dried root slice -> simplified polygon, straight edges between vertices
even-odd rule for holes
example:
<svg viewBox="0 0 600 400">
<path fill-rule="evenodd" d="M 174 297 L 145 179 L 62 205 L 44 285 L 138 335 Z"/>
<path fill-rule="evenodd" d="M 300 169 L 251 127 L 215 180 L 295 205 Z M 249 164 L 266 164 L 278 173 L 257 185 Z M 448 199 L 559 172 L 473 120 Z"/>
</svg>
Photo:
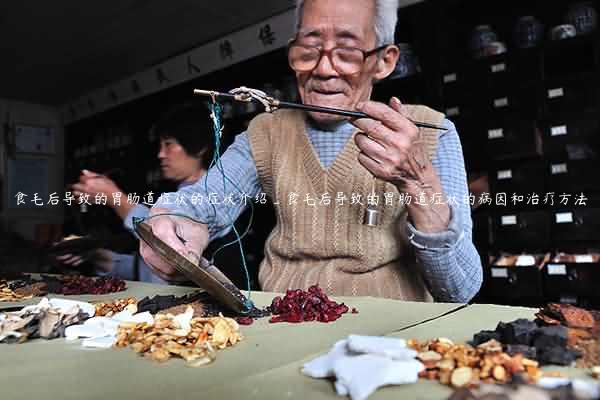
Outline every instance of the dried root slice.
<svg viewBox="0 0 600 400">
<path fill-rule="evenodd" d="M 172 315 L 158 314 L 153 325 L 138 323 L 120 324 L 115 347 L 125 347 L 129 346 L 135 351 L 157 362 L 164 362 L 173 357 L 180 357 L 195 367 L 207 364 L 215 360 L 217 349 L 222 349 L 234 345 L 242 339 L 237 322 L 232 319 L 221 316 L 208 318 L 192 318 L 188 326 L 182 328 Z"/>
<path fill-rule="evenodd" d="M 122 311 L 126 310 L 134 314 L 137 312 L 137 300 L 132 297 L 129 298 L 119 299 L 112 302 L 100 302 L 95 304 L 95 316 L 105 316 L 110 317 Z"/>
<path fill-rule="evenodd" d="M 473 369 L 469 367 L 462 367 L 454 370 L 451 375 L 450 382 L 453 387 L 458 388 L 464 387 L 470 384 L 470 383 L 473 378 Z"/>
<path fill-rule="evenodd" d="M 477 347 L 478 350 L 481 350 L 487 353 L 498 353 L 502 352 L 502 344 L 496 340 L 492 339 L 479 345 Z"/>
<path fill-rule="evenodd" d="M 451 378 L 453 371 L 451 370 L 441 370 L 439 374 L 439 382 L 444 385 L 449 385 L 451 380 Z"/>
<path fill-rule="evenodd" d="M 428 351 L 424 352 L 418 353 L 417 358 L 422 361 L 426 362 L 427 361 L 440 361 L 442 358 L 441 354 L 438 353 L 434 351 Z"/>
<path fill-rule="evenodd" d="M 505 382 L 508 380 L 508 376 L 505 368 L 501 365 L 496 365 L 493 369 L 492 375 L 496 380 L 501 382 Z"/>
<path fill-rule="evenodd" d="M 426 369 L 431 369 L 436 368 L 437 364 L 442 358 L 442 357 L 439 353 L 429 350 L 431 351 L 427 351 L 419 353 L 418 352 L 417 358 L 422 362 Z"/>
<path fill-rule="evenodd" d="M 452 371 L 456 368 L 456 364 L 453 358 L 446 358 L 437 363 L 437 367 L 442 371 Z"/>
</svg>

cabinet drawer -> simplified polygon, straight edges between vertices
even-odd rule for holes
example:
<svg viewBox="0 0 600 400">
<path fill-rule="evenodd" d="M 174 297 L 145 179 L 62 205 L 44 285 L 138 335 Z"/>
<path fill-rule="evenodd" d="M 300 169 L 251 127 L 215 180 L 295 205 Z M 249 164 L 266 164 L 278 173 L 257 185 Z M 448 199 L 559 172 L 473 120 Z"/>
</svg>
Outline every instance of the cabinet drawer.
<svg viewBox="0 0 600 400">
<path fill-rule="evenodd" d="M 551 161 L 547 163 L 546 171 L 547 181 L 546 187 L 548 192 L 579 194 L 600 191 L 600 179 L 590 179 L 590 175 L 600 171 L 600 159 L 591 159 L 589 160 L 561 160 Z"/>
<path fill-rule="evenodd" d="M 494 196 L 498 193 L 506 193 L 508 197 L 514 193 L 525 196 L 525 200 L 533 194 L 537 194 L 540 199 L 539 204 L 530 204 L 534 207 L 539 207 L 545 194 L 545 187 L 543 179 L 539 177 L 543 175 L 544 167 L 543 161 L 524 161 L 518 162 L 514 161 L 512 162 L 504 162 L 494 163 L 494 167 L 490 172 L 490 185 L 491 191 Z M 526 200 L 520 205 L 526 206 Z"/>
<path fill-rule="evenodd" d="M 505 160 L 539 156 L 541 153 L 541 142 L 539 133 L 535 121 L 519 119 L 505 118 L 500 118 L 494 120 L 488 124 L 488 128 L 482 133 L 485 139 L 487 152 L 491 159 L 496 160 Z"/>
<path fill-rule="evenodd" d="M 553 241 L 560 249 L 564 243 L 571 242 L 583 242 L 596 243 L 600 244 L 600 208 L 594 208 L 583 206 L 574 206 L 576 196 L 572 195 L 568 200 L 568 204 L 573 205 L 570 207 L 552 211 L 551 220 L 551 233 Z"/>
<path fill-rule="evenodd" d="M 576 113 L 558 114 L 545 120 L 540 124 L 542 132 L 543 151 L 546 156 L 557 157 L 568 159 L 579 159 L 590 158 L 598 156 L 598 150 L 600 146 L 600 116 L 595 112 L 589 112 L 585 113 Z"/>
<path fill-rule="evenodd" d="M 502 267 L 490 266 L 487 270 L 485 275 L 486 283 L 485 282 L 486 295 L 496 300 L 501 299 L 505 299 L 509 302 L 512 300 L 520 300 L 527 299 L 528 302 L 533 302 L 540 301 L 543 297 L 542 274 L 539 268 L 535 266 L 527 267 Z"/>
<path fill-rule="evenodd" d="M 557 300 L 563 297 L 600 297 L 600 292 L 595 284 L 600 281 L 600 263 L 564 263 L 550 262 L 542 269 L 544 293 L 553 300 Z"/>
<path fill-rule="evenodd" d="M 549 214 L 545 211 L 527 211 L 513 212 L 508 211 L 499 213 L 493 217 L 493 247 L 500 250 L 505 250 L 518 252 L 546 250 L 549 246 L 549 233 L 550 227 Z"/>
<path fill-rule="evenodd" d="M 577 111 L 591 109 L 597 104 L 598 94 L 598 83 L 597 79 L 590 77 L 589 79 L 557 80 L 547 81 L 544 86 L 544 90 L 542 96 L 546 109 L 547 115 L 551 115 L 569 110 Z"/>
</svg>

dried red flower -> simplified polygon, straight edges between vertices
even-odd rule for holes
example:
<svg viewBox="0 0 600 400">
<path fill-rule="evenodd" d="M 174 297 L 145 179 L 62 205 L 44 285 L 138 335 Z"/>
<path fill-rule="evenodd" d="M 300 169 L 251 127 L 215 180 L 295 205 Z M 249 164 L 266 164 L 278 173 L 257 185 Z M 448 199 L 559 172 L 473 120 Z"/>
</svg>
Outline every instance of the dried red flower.
<svg viewBox="0 0 600 400">
<path fill-rule="evenodd" d="M 236 318 L 237 323 L 241 325 L 251 325 L 254 321 L 255 320 L 251 317 L 247 316 L 243 317 L 240 317 Z"/>
<path fill-rule="evenodd" d="M 60 294 L 67 295 L 94 294 L 104 294 L 122 291 L 125 290 L 126 286 L 125 281 L 111 277 L 102 277 L 94 278 L 77 275 L 67 276 L 62 279 L 62 286 L 60 289 Z"/>
<path fill-rule="evenodd" d="M 269 322 L 273 323 L 282 322 L 298 323 L 307 321 L 331 322 L 338 319 L 344 314 L 350 310 L 344 303 L 340 304 L 328 298 L 324 291 L 316 285 L 312 285 L 306 292 L 300 289 L 292 290 L 288 290 L 283 298 L 278 296 L 274 298 L 270 307 L 270 311 L 274 314 L 271 318 Z"/>
</svg>

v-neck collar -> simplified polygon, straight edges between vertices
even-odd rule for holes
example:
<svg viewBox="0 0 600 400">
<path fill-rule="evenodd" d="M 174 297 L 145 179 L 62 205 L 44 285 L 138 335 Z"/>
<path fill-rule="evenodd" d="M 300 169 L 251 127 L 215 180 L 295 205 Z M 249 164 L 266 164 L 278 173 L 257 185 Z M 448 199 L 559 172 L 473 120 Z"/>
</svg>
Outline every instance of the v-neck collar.
<svg viewBox="0 0 600 400">
<path fill-rule="evenodd" d="M 302 122 L 304 129 L 299 132 L 300 140 L 300 144 L 302 148 L 302 161 L 306 172 L 313 186 L 314 191 L 319 194 L 327 193 L 334 189 L 338 184 L 346 181 L 348 175 L 356 161 L 359 151 L 355 143 L 354 138 L 358 130 L 355 128 L 353 132 L 335 158 L 332 164 L 328 167 L 323 166 L 315 149 L 308 136 L 308 123 L 304 118 Z M 337 134 L 333 132 L 330 134 Z"/>
</svg>

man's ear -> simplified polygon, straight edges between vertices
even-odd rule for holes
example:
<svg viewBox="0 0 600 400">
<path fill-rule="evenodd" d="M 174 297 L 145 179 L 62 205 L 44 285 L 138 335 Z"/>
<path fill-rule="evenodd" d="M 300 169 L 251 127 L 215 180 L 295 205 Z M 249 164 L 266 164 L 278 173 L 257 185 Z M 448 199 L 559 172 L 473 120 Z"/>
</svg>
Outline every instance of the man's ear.
<svg viewBox="0 0 600 400">
<path fill-rule="evenodd" d="M 398 47 L 394 45 L 390 45 L 383 50 L 377 60 L 376 71 L 373 78 L 377 81 L 383 80 L 393 72 L 396 66 L 400 53 L 400 51 Z"/>
</svg>

